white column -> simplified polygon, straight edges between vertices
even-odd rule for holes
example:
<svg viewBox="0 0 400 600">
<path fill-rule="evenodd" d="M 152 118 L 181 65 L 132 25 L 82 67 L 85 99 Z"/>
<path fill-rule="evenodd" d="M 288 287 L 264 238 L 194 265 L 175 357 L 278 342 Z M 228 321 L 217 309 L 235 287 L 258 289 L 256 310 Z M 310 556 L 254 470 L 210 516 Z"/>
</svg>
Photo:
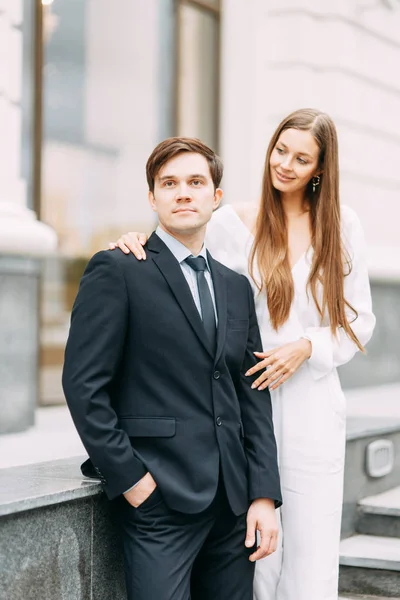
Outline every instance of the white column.
<svg viewBox="0 0 400 600">
<path fill-rule="evenodd" d="M 20 105 L 22 88 L 22 31 L 16 27 L 21 23 L 23 16 L 22 0 L 0 0 L 0 163 L 0 253 L 36 256 L 50 253 L 56 248 L 57 238 L 53 229 L 38 221 L 34 212 L 27 208 L 26 193 L 26 182 L 20 178 L 21 151 L 21 134 L 22 118 Z"/>
</svg>

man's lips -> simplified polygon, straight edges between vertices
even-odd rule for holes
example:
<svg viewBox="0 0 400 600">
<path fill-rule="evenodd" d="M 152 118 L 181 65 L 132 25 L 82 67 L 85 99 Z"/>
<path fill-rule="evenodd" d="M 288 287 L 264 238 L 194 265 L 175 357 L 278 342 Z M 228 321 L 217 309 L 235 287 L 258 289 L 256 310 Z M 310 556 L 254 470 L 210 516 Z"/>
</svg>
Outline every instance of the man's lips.
<svg viewBox="0 0 400 600">
<path fill-rule="evenodd" d="M 172 212 L 175 214 L 178 213 L 193 213 L 198 212 L 194 209 L 178 209 Z"/>
</svg>

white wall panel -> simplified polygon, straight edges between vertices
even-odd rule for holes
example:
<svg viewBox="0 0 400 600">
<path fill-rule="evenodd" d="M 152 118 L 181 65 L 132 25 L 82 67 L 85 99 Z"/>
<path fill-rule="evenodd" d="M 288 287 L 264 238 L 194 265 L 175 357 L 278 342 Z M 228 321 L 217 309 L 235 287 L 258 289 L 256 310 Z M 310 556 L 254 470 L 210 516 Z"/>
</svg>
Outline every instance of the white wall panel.
<svg viewBox="0 0 400 600">
<path fill-rule="evenodd" d="M 23 0 L 0 0 L 0 12 L 4 12 L 10 24 L 15 25 L 20 25 L 22 21 L 23 15 Z"/>
<path fill-rule="evenodd" d="M 377 248 L 398 248 L 391 254 L 398 254 L 400 247 L 398 223 L 400 219 L 400 94 L 400 10 L 388 10 L 383 3 L 376 2 L 376 9 L 367 9 L 364 0 L 325 2 L 318 0 L 255 0 L 251 3 L 225 0 L 225 16 L 223 55 L 225 70 L 223 84 L 234 83 L 238 73 L 238 52 L 235 48 L 235 30 L 241 25 L 245 61 L 247 65 L 243 88 L 252 91 L 251 97 L 234 93 L 236 86 L 232 85 L 224 92 L 222 107 L 223 114 L 222 137 L 226 169 L 225 188 L 230 191 L 228 200 L 254 199 L 258 196 L 265 153 L 270 136 L 282 117 L 299 107 L 312 106 L 328 112 L 337 124 L 339 134 L 342 198 L 356 208 L 367 230 L 369 244 L 381 258 L 387 254 L 386 250 L 380 252 Z M 236 130 L 247 142 L 247 156 L 241 147 L 236 152 L 234 143 Z M 239 109 L 243 115 L 239 130 L 232 129 L 232 117 Z M 231 198 L 237 189 L 241 192 L 238 198 Z M 375 258 L 374 269 L 378 266 Z"/>
</svg>

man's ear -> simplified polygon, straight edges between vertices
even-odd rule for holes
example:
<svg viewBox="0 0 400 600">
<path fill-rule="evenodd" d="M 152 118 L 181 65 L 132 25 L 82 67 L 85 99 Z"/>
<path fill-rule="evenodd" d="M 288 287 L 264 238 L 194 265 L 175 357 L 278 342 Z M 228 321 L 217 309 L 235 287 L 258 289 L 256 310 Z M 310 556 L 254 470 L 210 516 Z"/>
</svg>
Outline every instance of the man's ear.
<svg viewBox="0 0 400 600">
<path fill-rule="evenodd" d="M 219 206 L 222 200 L 223 196 L 223 191 L 221 188 L 217 188 L 215 191 L 214 197 L 213 210 L 216 210 Z"/>
<path fill-rule="evenodd" d="M 148 193 L 148 200 L 151 207 L 154 212 L 157 212 L 156 204 L 153 192 L 149 190 Z"/>
</svg>

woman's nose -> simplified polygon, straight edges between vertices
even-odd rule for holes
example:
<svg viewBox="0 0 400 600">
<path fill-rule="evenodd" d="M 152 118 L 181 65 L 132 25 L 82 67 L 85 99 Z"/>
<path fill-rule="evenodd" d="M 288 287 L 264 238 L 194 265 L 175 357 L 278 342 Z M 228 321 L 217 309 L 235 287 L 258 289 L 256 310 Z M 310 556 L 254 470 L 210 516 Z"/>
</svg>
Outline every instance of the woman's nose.
<svg viewBox="0 0 400 600">
<path fill-rule="evenodd" d="M 290 170 L 291 168 L 291 164 L 292 160 L 290 156 L 285 156 L 282 161 L 281 163 L 281 167 L 285 169 Z"/>
</svg>

